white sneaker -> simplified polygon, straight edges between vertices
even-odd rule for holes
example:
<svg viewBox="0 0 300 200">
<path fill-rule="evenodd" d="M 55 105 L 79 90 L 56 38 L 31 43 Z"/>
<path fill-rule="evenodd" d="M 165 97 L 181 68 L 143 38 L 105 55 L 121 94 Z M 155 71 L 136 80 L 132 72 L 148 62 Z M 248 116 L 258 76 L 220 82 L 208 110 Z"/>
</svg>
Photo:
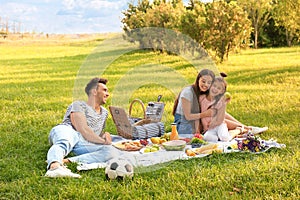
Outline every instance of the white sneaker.
<svg viewBox="0 0 300 200">
<path fill-rule="evenodd" d="M 67 177 L 80 178 L 82 177 L 78 174 L 74 174 L 76 173 L 70 172 L 72 171 L 63 166 L 60 166 L 54 169 L 50 169 L 46 172 L 45 176 L 48 177 L 54 178 L 57 177 Z"/>
<path fill-rule="evenodd" d="M 268 130 L 268 127 L 261 127 L 263 128 L 251 126 L 251 133 L 255 135 L 256 134 L 258 134 L 264 132 Z"/>
</svg>

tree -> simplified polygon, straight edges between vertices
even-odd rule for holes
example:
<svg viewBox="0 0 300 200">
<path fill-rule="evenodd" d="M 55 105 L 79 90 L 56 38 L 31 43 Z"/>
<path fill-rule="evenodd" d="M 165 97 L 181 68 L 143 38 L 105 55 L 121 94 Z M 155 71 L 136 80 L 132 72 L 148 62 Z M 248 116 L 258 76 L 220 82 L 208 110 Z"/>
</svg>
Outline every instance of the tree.
<svg viewBox="0 0 300 200">
<path fill-rule="evenodd" d="M 258 40 L 259 34 L 262 30 L 265 24 L 267 23 L 271 16 L 271 12 L 273 8 L 273 0 L 237 0 L 238 5 L 240 5 L 248 14 L 249 18 L 251 21 L 254 33 L 254 48 L 256 48 L 257 50 L 258 44 Z"/>
<path fill-rule="evenodd" d="M 233 50 L 238 50 L 242 47 L 248 45 L 248 40 L 250 35 L 251 29 L 251 23 L 247 17 L 247 14 L 234 2 L 227 3 L 224 1 L 215 1 L 210 4 L 206 4 L 206 16 L 204 42 L 203 44 L 206 49 L 210 49 L 215 52 L 215 56 L 219 58 L 221 63 L 228 56 L 229 52 Z"/>
<path fill-rule="evenodd" d="M 178 31 L 180 24 L 180 19 L 184 10 L 182 0 L 170 1 L 167 2 L 163 0 L 155 0 L 151 5 L 148 1 L 144 0 L 143 1 L 139 1 L 137 6 L 132 5 L 134 4 L 129 4 L 129 8 L 124 13 L 125 16 L 122 21 L 124 25 L 123 29 L 125 30 L 128 37 L 132 40 L 138 41 L 141 48 L 150 48 L 154 50 L 165 51 L 167 46 L 169 47 L 173 45 L 173 51 L 178 52 L 180 51 L 180 45 L 178 45 L 182 43 L 176 41 L 176 37 L 165 38 L 163 37 L 169 34 L 165 34 L 166 29 L 170 29 Z M 145 27 L 160 27 L 157 29 L 148 29 Z M 140 29 L 144 27 L 144 30 Z"/>
<path fill-rule="evenodd" d="M 286 41 L 288 46 L 291 46 L 292 44 L 293 39 L 296 38 L 299 42 L 300 34 L 300 18 L 299 14 L 300 6 L 300 0 L 278 0 L 277 4 L 275 6 L 274 13 L 273 11 L 273 16 L 278 26 L 283 26 L 285 27 L 286 35 Z"/>
<path fill-rule="evenodd" d="M 124 17 L 121 21 L 123 24 L 123 30 L 126 32 L 130 31 L 130 30 L 138 28 L 145 27 L 144 21 L 145 17 L 144 17 L 146 13 L 148 8 L 152 8 L 151 7 L 149 0 L 139 0 L 137 6 L 136 6 L 132 3 L 128 3 L 128 9 L 121 13 L 125 16 Z"/>
<path fill-rule="evenodd" d="M 181 22 L 180 29 L 181 32 L 188 35 L 192 38 L 196 40 L 199 44 L 203 45 L 204 39 L 204 34 L 206 19 L 205 12 L 206 12 L 204 3 L 199 2 L 191 1 L 189 6 L 183 14 L 181 18 Z"/>
</svg>

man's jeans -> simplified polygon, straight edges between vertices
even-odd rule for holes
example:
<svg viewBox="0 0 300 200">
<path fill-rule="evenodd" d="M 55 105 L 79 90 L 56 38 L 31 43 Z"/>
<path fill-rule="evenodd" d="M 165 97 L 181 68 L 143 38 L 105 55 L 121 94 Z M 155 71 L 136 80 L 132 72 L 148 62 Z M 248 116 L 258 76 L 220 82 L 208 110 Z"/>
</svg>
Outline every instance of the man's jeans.
<svg viewBox="0 0 300 200">
<path fill-rule="evenodd" d="M 93 163 L 106 162 L 111 159 L 118 156 L 118 152 L 117 149 L 110 145 L 106 145 L 96 144 L 86 141 L 79 132 L 75 131 L 70 125 L 65 125 L 61 124 L 56 126 L 50 131 L 49 140 L 51 147 L 48 152 L 47 157 L 47 169 L 49 168 L 51 163 L 56 162 L 62 163 L 63 158 L 71 152 L 73 152 L 76 156 L 68 158 L 71 162 Z"/>
</svg>

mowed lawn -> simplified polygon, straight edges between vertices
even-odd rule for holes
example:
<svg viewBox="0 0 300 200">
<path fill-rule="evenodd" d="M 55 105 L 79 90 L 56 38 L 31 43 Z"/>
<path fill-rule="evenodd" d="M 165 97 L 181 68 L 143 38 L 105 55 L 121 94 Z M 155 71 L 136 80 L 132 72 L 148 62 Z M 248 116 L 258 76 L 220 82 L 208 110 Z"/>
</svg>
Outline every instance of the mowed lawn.
<svg viewBox="0 0 300 200">
<path fill-rule="evenodd" d="M 0 41 L 0 108 L 1 112 L 0 123 L 0 199 L 300 199 L 300 167 L 299 138 L 300 127 L 300 47 L 247 50 L 243 50 L 240 54 L 230 55 L 229 60 L 217 66 L 218 70 L 227 73 L 228 91 L 234 96 L 226 111 L 247 125 L 268 126 L 269 130 L 260 136 L 264 139 L 276 139 L 280 143 L 287 144 L 285 149 L 272 149 L 263 154 L 236 153 L 230 154 L 216 154 L 203 158 L 177 161 L 137 171 L 133 180 L 117 181 L 106 181 L 103 169 L 79 172 L 82 176 L 81 180 L 65 178 L 53 179 L 44 177 L 46 170 L 46 155 L 49 148 L 48 135 L 51 128 L 61 122 L 67 106 L 73 101 L 73 90 L 78 71 L 95 48 L 103 42 L 104 37 L 88 40 L 26 41 Z M 121 78 L 136 66 L 149 63 L 162 65 L 175 70 L 191 84 L 195 79 L 197 71 L 185 61 L 177 56 L 139 50 L 118 57 L 105 71 L 103 76 L 109 79 L 108 87 L 111 91 L 111 97 L 106 106 L 111 105 L 116 94 L 114 90 Z M 143 85 L 132 92 L 128 104 L 136 97 L 146 102 L 155 100 L 158 94 L 163 94 L 162 100 L 166 105 L 164 117 L 167 133 L 173 119 L 171 112 L 176 94 L 165 87 L 156 84 L 152 85 Z M 116 130 L 110 116 L 106 129 L 116 135 Z M 76 171 L 76 166 L 70 165 L 71 170 Z M 136 107 L 136 115 L 141 114 Z"/>
</svg>

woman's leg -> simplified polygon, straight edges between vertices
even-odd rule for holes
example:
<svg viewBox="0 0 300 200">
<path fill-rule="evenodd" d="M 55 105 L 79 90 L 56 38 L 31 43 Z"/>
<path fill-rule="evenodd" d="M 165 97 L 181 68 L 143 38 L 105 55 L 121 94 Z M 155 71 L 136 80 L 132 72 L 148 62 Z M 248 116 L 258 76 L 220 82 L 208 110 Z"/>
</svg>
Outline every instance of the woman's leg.
<svg viewBox="0 0 300 200">
<path fill-rule="evenodd" d="M 250 131 L 254 134 L 257 134 L 265 131 L 268 130 L 268 127 L 261 127 L 263 128 L 252 126 L 247 126 L 243 124 L 234 118 L 233 116 L 226 112 L 225 115 L 225 121 L 227 125 L 229 131 L 233 130 L 240 129 L 242 134 L 243 133 Z"/>
<path fill-rule="evenodd" d="M 176 128 L 180 137 L 189 138 L 193 137 L 194 129 L 192 124 L 194 123 L 194 120 L 189 121 L 184 118 L 184 116 L 177 114 L 175 114 L 174 124 L 175 122 L 177 126 Z"/>
<path fill-rule="evenodd" d="M 239 123 L 236 122 L 228 119 L 225 119 L 225 123 L 227 124 L 228 130 L 233 130 L 239 127 L 240 128 L 244 126 L 243 124 Z"/>
</svg>

